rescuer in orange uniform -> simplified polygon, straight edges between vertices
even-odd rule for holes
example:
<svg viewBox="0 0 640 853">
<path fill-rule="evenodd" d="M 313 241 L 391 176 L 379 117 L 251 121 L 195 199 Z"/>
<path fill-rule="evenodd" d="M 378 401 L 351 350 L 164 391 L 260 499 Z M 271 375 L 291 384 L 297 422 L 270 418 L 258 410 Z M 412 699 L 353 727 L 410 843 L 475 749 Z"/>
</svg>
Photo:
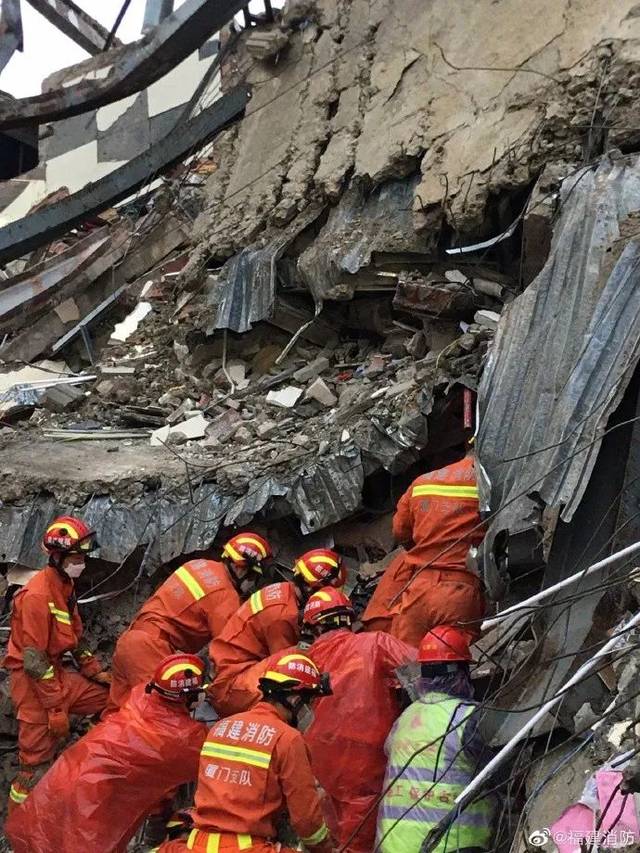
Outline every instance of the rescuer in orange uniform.
<svg viewBox="0 0 640 853">
<path fill-rule="evenodd" d="M 362 618 L 366 630 L 388 630 L 394 636 L 416 647 L 429 629 L 441 624 L 455 625 L 475 621 L 466 627 L 471 636 L 477 636 L 485 605 L 480 578 L 466 569 L 466 559 L 470 547 L 478 545 L 484 537 L 478 506 L 478 496 L 473 449 L 461 461 L 418 477 L 400 499 L 393 521 L 393 530 L 396 540 L 405 546 L 406 551 L 389 565 Z M 411 583 L 405 591 L 401 590 L 412 577 Z"/>
<path fill-rule="evenodd" d="M 112 666 L 113 681 L 110 690 L 107 714 L 118 709 L 127 698 L 133 686 L 148 681 L 161 659 L 178 651 L 195 654 L 216 637 L 241 604 L 239 595 L 250 592 L 262 571 L 263 564 L 271 557 L 271 548 L 264 538 L 254 533 L 246 532 L 234 536 L 223 548 L 221 562 L 199 559 L 189 561 L 177 569 L 142 607 L 130 626 L 117 641 Z"/>
<path fill-rule="evenodd" d="M 81 519 L 64 516 L 54 519 L 45 532 L 41 546 L 48 554 L 48 565 L 34 576 L 13 598 L 10 641 L 3 666 L 10 671 L 10 691 L 19 726 L 19 771 L 11 786 L 9 794 L 9 811 L 25 801 L 31 790 L 50 765 L 60 744 L 69 735 L 69 714 L 91 715 L 101 712 L 106 705 L 110 677 L 82 639 L 83 627 L 76 601 L 74 582 L 85 568 L 85 555 L 97 547 L 95 536 Z M 62 666 L 62 655 L 71 651 L 80 672 Z"/>
<path fill-rule="evenodd" d="M 383 746 L 393 724 L 402 710 L 396 674 L 397 668 L 416 659 L 415 649 L 384 632 L 352 633 L 354 613 L 350 600 L 340 590 L 325 588 L 316 592 L 309 598 L 303 614 L 302 635 L 314 640 L 306 653 L 320 669 L 331 673 L 332 695 L 314 707 L 315 718 L 304 735 L 311 757 L 312 769 L 324 791 L 323 808 L 330 830 L 345 853 L 371 853 L 375 845 L 378 800 L 382 791 L 387 761 Z"/>
<path fill-rule="evenodd" d="M 276 843 L 276 821 L 283 810 L 287 809 L 292 827 L 307 849 L 313 853 L 332 853 L 333 843 L 322 814 L 307 750 L 298 727 L 303 728 L 314 698 L 330 693 L 328 674 L 322 675 L 312 661 L 302 654 L 290 654 L 278 661 L 260 680 L 260 689 L 264 698 L 252 709 L 219 721 L 210 731 L 202 749 L 195 801 L 194 827 L 187 840 L 165 842 L 158 850 L 162 853 L 178 853 L 189 849 L 198 853 L 238 853 L 245 850 L 254 853 L 295 853 Z"/>
<path fill-rule="evenodd" d="M 277 652 L 297 643 L 300 631 L 300 612 L 312 590 L 327 586 L 342 587 L 347 576 L 339 555 L 329 549 L 314 549 L 302 555 L 294 564 L 294 581 L 274 584 L 257 591 L 237 611 L 210 645 L 209 653 L 215 672 L 210 689 L 211 702 L 222 717 L 248 709 L 259 700 L 258 682 L 267 665 L 267 659 Z"/>
<path fill-rule="evenodd" d="M 190 717 L 190 712 L 200 696 L 204 679 L 204 663 L 195 655 L 172 655 L 162 661 L 149 685 L 136 685 L 123 708 L 108 717 L 66 750 L 35 788 L 26 803 L 13 811 L 4 828 L 14 853 L 88 853 L 92 851 L 123 853 L 146 817 L 176 786 L 196 781 L 201 750 L 208 728 Z M 160 841 L 167 835 L 163 830 Z"/>
</svg>

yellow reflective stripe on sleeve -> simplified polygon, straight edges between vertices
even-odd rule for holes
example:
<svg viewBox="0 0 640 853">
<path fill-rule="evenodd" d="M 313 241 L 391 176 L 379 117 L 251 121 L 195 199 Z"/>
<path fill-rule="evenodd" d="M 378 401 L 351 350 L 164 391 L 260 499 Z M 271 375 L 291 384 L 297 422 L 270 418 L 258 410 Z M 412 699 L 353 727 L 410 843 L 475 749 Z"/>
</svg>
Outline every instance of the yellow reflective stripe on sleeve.
<svg viewBox="0 0 640 853">
<path fill-rule="evenodd" d="M 264 609 L 264 605 L 262 599 L 261 592 L 257 591 L 251 595 L 250 600 L 249 598 L 251 612 L 255 615 L 256 614 Z"/>
<path fill-rule="evenodd" d="M 206 741 L 203 746 L 201 752 L 202 756 L 219 758 L 235 762 L 248 764 L 257 767 L 268 768 L 270 763 L 271 757 L 270 753 L 232 745 Z"/>
<path fill-rule="evenodd" d="M 207 839 L 206 849 L 206 853 L 219 853 L 220 841 L 220 833 L 209 833 Z"/>
<path fill-rule="evenodd" d="M 196 838 L 199 830 L 193 829 L 190 833 L 187 840 L 187 849 L 192 850 L 194 846 Z"/>
<path fill-rule="evenodd" d="M 56 607 L 54 602 L 48 602 L 48 606 L 51 613 L 57 621 L 61 622 L 62 624 L 71 625 L 71 619 L 70 614 L 66 611 L 61 610 Z"/>
<path fill-rule="evenodd" d="M 27 792 L 22 792 L 18 790 L 12 785 L 10 789 L 10 799 L 18 804 L 22 803 L 26 800 L 29 795 Z"/>
<path fill-rule="evenodd" d="M 205 593 L 200 584 L 183 565 L 176 570 L 175 574 L 188 590 L 196 601 L 197 601 L 204 597 Z"/>
<path fill-rule="evenodd" d="M 53 679 L 54 677 L 54 669 L 51 665 L 41 677 L 40 680 L 46 680 Z"/>
<path fill-rule="evenodd" d="M 250 849 L 253 845 L 252 840 L 252 836 L 248 834 L 243 834 L 239 833 L 237 836 L 237 844 L 239 850 L 245 850 Z"/>
<path fill-rule="evenodd" d="M 423 484 L 412 487 L 412 497 L 432 496 L 443 497 L 478 500 L 479 498 L 477 486 L 457 486 L 441 484 Z"/>
<path fill-rule="evenodd" d="M 316 845 L 320 843 L 326 838 L 328 837 L 329 831 L 327 824 L 323 822 L 323 823 L 319 829 L 309 837 L 302 837 L 301 839 L 304 844 L 312 846 Z"/>
</svg>

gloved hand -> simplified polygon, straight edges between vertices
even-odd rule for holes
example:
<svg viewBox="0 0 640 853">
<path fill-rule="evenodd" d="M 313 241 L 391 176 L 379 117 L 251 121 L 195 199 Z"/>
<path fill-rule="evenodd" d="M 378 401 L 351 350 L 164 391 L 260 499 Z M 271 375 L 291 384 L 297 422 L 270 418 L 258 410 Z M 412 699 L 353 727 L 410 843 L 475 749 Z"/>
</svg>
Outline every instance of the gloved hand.
<svg viewBox="0 0 640 853">
<path fill-rule="evenodd" d="M 68 715 L 66 711 L 62 709 L 52 709 L 48 711 L 48 730 L 54 737 L 62 739 L 66 738 L 69 734 L 70 728 L 70 724 Z"/>
<path fill-rule="evenodd" d="M 111 685 L 112 681 L 112 676 L 110 672 L 107 671 L 103 671 L 96 674 L 92 677 L 92 680 L 97 683 L 107 686 Z"/>
</svg>

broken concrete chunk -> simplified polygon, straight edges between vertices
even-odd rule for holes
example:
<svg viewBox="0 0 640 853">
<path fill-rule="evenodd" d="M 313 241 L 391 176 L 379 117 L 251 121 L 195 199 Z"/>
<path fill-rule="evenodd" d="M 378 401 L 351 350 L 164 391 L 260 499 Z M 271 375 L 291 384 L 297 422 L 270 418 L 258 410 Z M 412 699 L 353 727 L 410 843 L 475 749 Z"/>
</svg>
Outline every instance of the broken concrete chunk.
<svg viewBox="0 0 640 853">
<path fill-rule="evenodd" d="M 110 397 L 113 393 L 117 384 L 112 380 L 103 380 L 97 384 L 95 388 L 96 392 L 102 397 Z"/>
<path fill-rule="evenodd" d="M 166 443 L 169 437 L 171 428 L 167 425 L 156 429 L 158 430 L 153 431 L 150 437 L 150 442 L 151 446 L 161 446 Z"/>
<path fill-rule="evenodd" d="M 326 384 L 322 378 L 318 377 L 307 389 L 305 393 L 305 400 L 313 399 L 328 408 L 335 406 L 337 402 L 337 398 Z"/>
<path fill-rule="evenodd" d="M 477 324 L 489 329 L 496 330 L 498 326 L 500 318 L 499 314 L 493 311 L 484 309 L 476 312 L 474 316 L 474 320 Z"/>
<path fill-rule="evenodd" d="M 63 323 L 76 322 L 80 319 L 80 311 L 74 299 L 70 298 L 63 302 L 54 309 L 56 314 Z"/>
<path fill-rule="evenodd" d="M 295 406 L 303 392 L 303 389 L 295 386 L 286 386 L 285 388 L 269 391 L 266 398 L 266 403 L 282 408 L 292 408 Z"/>
<path fill-rule="evenodd" d="M 187 396 L 182 402 L 175 411 L 170 414 L 167 418 L 167 422 L 170 426 L 176 424 L 184 418 L 187 412 L 194 409 L 195 405 L 194 400 Z"/>
<path fill-rule="evenodd" d="M 233 441 L 242 444 L 248 444 L 252 441 L 254 437 L 251 431 L 245 426 L 240 426 L 236 431 L 233 436 Z"/>
<path fill-rule="evenodd" d="M 230 409 L 207 426 L 207 435 L 214 437 L 220 442 L 223 442 L 231 436 L 235 431 L 237 427 L 241 422 L 241 415 L 235 409 Z"/>
<path fill-rule="evenodd" d="M 170 434 L 179 433 L 185 435 L 188 440 L 202 438 L 205 436 L 207 428 L 210 422 L 200 413 L 196 417 L 191 417 L 181 423 L 177 424 L 170 429 Z"/>
<path fill-rule="evenodd" d="M 174 353 L 179 363 L 184 364 L 189 356 L 189 347 L 174 340 L 173 346 Z"/>
<path fill-rule="evenodd" d="M 294 380 L 298 382 L 306 382 L 317 377 L 329 368 L 330 363 L 328 358 L 321 356 L 298 370 L 293 375 Z"/>
<path fill-rule="evenodd" d="M 152 305 L 148 302 L 139 302 L 132 312 L 120 323 L 116 324 L 110 338 L 111 341 L 124 342 L 136 331 L 141 321 L 152 311 Z"/>
<path fill-rule="evenodd" d="M 304 434 L 295 434 L 292 439 L 292 443 L 297 446 L 302 448 L 310 446 L 311 440 L 309 436 Z"/>
<path fill-rule="evenodd" d="M 84 398 L 84 391 L 71 385 L 59 385 L 47 389 L 41 399 L 41 405 L 50 412 L 60 413 L 70 410 L 75 407 L 77 407 Z"/>
<path fill-rule="evenodd" d="M 250 56 L 261 61 L 274 57 L 288 44 L 288 36 L 279 29 L 265 30 L 256 28 L 251 30 L 249 35 L 245 42 L 246 49 Z"/>
<path fill-rule="evenodd" d="M 387 388 L 386 394 L 387 398 L 391 398 L 402 395 L 412 389 L 415 385 L 414 380 L 407 380 L 407 381 L 396 383 Z"/>
<path fill-rule="evenodd" d="M 256 431 L 257 435 L 261 438 L 265 438 L 274 433 L 279 427 L 278 423 L 272 420 L 267 420 L 257 426 Z"/>
</svg>

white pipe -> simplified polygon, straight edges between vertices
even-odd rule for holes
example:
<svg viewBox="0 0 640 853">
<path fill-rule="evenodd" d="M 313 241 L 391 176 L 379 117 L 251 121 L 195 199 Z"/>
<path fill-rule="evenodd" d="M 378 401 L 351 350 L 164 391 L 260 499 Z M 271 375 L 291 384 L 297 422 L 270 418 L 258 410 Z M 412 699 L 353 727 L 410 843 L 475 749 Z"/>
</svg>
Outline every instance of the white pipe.
<svg viewBox="0 0 640 853">
<path fill-rule="evenodd" d="M 640 551 L 640 542 L 637 542 L 617 552 L 581 571 L 545 589 L 525 600 L 507 608 L 495 617 L 483 621 L 481 628 L 483 632 L 488 630 L 503 621 L 507 616 L 519 611 L 528 609 L 535 604 L 557 591 L 564 588 L 581 579 L 587 577 L 605 567 L 618 560 L 627 557 Z"/>
<path fill-rule="evenodd" d="M 513 749 L 518 742 L 523 739 L 561 698 L 566 694 L 568 690 L 594 669 L 597 662 L 611 651 L 620 642 L 621 634 L 631 629 L 640 623 L 640 612 L 638 612 L 619 632 L 597 651 L 595 655 L 581 666 L 558 693 L 544 704 L 519 731 L 475 777 L 472 781 L 459 795 L 455 801 L 456 805 L 466 800 L 481 787 L 482 783 L 486 780 Z"/>
</svg>

